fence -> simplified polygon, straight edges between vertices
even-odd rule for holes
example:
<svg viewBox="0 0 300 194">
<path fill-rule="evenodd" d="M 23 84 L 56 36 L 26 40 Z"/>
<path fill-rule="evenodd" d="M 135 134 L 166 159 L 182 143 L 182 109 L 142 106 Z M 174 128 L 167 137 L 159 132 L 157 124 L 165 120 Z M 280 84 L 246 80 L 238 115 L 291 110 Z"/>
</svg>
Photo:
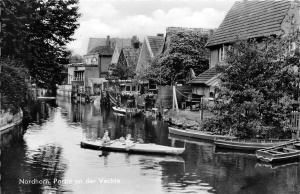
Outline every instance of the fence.
<svg viewBox="0 0 300 194">
<path fill-rule="evenodd" d="M 158 95 L 158 102 L 161 101 L 163 107 L 166 108 L 172 108 L 173 96 L 173 87 L 171 86 L 163 86 L 159 88 Z M 187 93 L 191 93 L 192 91 L 191 87 L 189 86 L 176 86 L 176 95 L 178 103 L 179 104 L 186 101 L 188 97 L 187 98 Z"/>
</svg>

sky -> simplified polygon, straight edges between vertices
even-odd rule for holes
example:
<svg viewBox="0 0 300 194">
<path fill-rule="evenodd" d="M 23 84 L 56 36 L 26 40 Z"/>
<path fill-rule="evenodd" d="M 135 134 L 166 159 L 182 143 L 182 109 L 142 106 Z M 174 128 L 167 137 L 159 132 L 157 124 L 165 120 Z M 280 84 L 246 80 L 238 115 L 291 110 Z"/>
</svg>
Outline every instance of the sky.
<svg viewBox="0 0 300 194">
<path fill-rule="evenodd" d="M 104 38 L 108 36 L 113 37 L 126 38 L 130 38 L 136 34 L 142 42 L 146 35 L 155 35 L 159 33 L 165 33 L 167 27 L 180 27 L 203 28 L 217 28 L 224 18 L 227 12 L 233 4 L 235 0 L 79 0 L 79 12 L 81 13 L 81 17 L 79 20 L 80 27 L 75 32 L 73 37 L 75 40 L 68 44 L 68 48 L 72 50 L 74 54 L 78 54 L 82 55 L 86 54 L 87 50 L 88 39 L 91 37 L 96 38 Z"/>
</svg>

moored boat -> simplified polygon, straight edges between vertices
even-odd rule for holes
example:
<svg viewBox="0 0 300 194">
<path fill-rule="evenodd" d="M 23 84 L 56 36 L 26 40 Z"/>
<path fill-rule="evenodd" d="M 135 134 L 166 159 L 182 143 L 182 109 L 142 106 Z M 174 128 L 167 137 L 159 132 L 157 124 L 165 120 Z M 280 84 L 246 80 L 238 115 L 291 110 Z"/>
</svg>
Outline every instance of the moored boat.
<svg viewBox="0 0 300 194">
<path fill-rule="evenodd" d="M 112 141 L 109 143 L 104 144 L 103 145 L 101 141 L 82 141 L 80 145 L 84 148 L 94 149 L 99 150 L 97 149 L 103 150 L 117 152 L 123 152 L 141 154 L 157 154 L 174 155 L 178 155 L 182 154 L 185 150 L 185 148 L 179 148 L 167 146 L 165 146 L 149 143 L 151 144 L 141 143 L 133 143 L 133 144 L 129 146 L 120 141 Z"/>
<path fill-rule="evenodd" d="M 253 151 L 253 152 L 260 149 L 269 148 L 275 146 L 280 145 L 284 143 L 288 142 L 288 140 L 265 140 L 251 139 L 247 140 L 235 139 L 228 140 L 230 139 L 217 139 L 214 141 L 216 148 L 232 149 L 237 150 L 249 151 Z"/>
<path fill-rule="evenodd" d="M 300 143 L 300 141 L 290 141 L 290 142 L 283 144 L 279 145 L 269 148 L 258 150 L 256 152 L 256 157 L 260 160 L 264 162 L 272 163 L 279 162 L 287 162 L 292 161 L 296 159 L 298 160 L 300 157 L 300 150 L 294 145 Z"/>
<path fill-rule="evenodd" d="M 37 99 L 42 100 L 53 100 L 57 98 L 53 96 L 40 96 L 38 97 L 37 98 Z"/>
<path fill-rule="evenodd" d="M 113 106 L 112 108 L 115 113 L 126 114 L 128 114 L 132 116 L 138 116 L 143 112 L 135 108 L 124 108 Z"/>
<path fill-rule="evenodd" d="M 173 134 L 181 136 L 189 137 L 199 139 L 211 141 L 213 141 L 217 138 L 228 139 L 236 139 L 236 137 L 230 136 L 218 135 L 206 132 L 196 131 L 197 130 L 184 129 L 180 129 L 172 127 L 168 127 L 170 135 L 171 134 Z"/>
<path fill-rule="evenodd" d="M 124 108 L 113 106 L 112 108 L 114 112 L 119 113 L 126 114 L 126 109 Z"/>
</svg>

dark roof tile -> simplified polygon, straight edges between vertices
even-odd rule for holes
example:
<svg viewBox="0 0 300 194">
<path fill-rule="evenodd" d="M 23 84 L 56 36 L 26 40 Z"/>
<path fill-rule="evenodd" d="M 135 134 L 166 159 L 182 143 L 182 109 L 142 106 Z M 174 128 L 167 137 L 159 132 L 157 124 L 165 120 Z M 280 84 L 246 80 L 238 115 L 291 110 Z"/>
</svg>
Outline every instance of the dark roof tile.
<svg viewBox="0 0 300 194">
<path fill-rule="evenodd" d="M 154 57 L 158 55 L 162 52 L 163 47 L 165 38 L 160 36 L 148 36 L 147 38 L 152 52 L 154 56 Z"/>
<path fill-rule="evenodd" d="M 227 14 L 220 26 L 209 40 L 207 45 L 208 47 L 231 42 L 235 41 L 237 39 L 244 39 L 274 35 L 281 35 L 282 31 L 281 24 L 289 9 L 291 4 L 291 2 L 287 0 L 273 0 L 259 1 L 256 0 L 252 1 L 244 1 L 236 2 Z"/>
<path fill-rule="evenodd" d="M 205 83 L 214 77 L 219 74 L 216 69 L 216 67 L 213 67 L 209 69 L 204 72 L 195 78 L 190 81 L 191 84 L 207 84 Z"/>
<path fill-rule="evenodd" d="M 131 47 L 126 47 L 122 49 L 122 51 L 126 60 L 128 66 L 129 66 L 135 69 L 137 64 L 140 52 L 140 49 L 136 49 Z"/>
<path fill-rule="evenodd" d="M 108 46 L 99 46 L 91 50 L 88 54 L 88 55 L 91 54 L 99 53 L 99 54 L 107 56 L 112 56 L 114 50 L 112 50 L 114 49 Z"/>
</svg>

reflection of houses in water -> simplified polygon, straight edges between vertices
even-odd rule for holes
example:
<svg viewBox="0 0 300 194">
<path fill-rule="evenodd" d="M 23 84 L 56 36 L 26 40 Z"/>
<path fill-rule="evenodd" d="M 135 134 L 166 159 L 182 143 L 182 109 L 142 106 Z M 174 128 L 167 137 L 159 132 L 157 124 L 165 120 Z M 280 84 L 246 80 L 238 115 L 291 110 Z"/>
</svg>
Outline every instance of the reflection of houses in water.
<svg viewBox="0 0 300 194">
<path fill-rule="evenodd" d="M 51 107 L 55 105 L 55 101 L 38 101 L 40 102 L 31 105 L 31 109 L 30 114 L 31 118 L 38 124 L 42 124 L 44 121 L 48 119 L 51 114 Z"/>
<path fill-rule="evenodd" d="M 84 130 L 85 136 L 88 139 L 94 139 L 101 138 L 103 135 L 105 130 L 108 130 L 110 135 L 111 139 L 116 139 L 126 135 L 130 133 L 135 140 L 142 138 L 145 142 L 149 142 L 162 144 L 166 145 L 165 138 L 167 135 L 167 128 L 165 124 L 158 120 L 154 126 L 153 123 L 154 119 L 150 118 L 142 117 L 133 117 L 122 115 L 123 116 L 115 115 L 108 107 L 99 107 L 92 104 L 73 104 L 68 100 L 64 100 L 64 98 L 57 101 L 58 105 L 63 109 L 68 111 L 69 117 L 70 122 L 75 123 L 80 123 Z"/>
<path fill-rule="evenodd" d="M 62 148 L 54 145 L 45 145 L 44 147 L 40 148 L 38 153 L 35 153 L 29 156 L 29 160 L 31 161 L 31 165 L 30 166 L 34 169 L 31 169 L 31 171 L 35 177 L 36 178 L 40 180 L 45 179 L 49 180 L 50 185 L 46 185 L 51 187 L 57 189 L 61 186 L 54 182 L 55 179 L 60 180 L 62 180 L 66 168 L 66 164 L 64 162 L 61 157 L 62 153 Z M 27 177 L 29 179 L 33 177 Z"/>
<path fill-rule="evenodd" d="M 61 156 L 62 156 L 62 148 L 52 145 L 46 145 L 43 147 L 41 147 L 35 151 L 26 150 L 26 146 L 23 141 L 15 144 L 16 145 L 7 149 L 2 149 L 1 166 L 0 172 L 3 177 L 9 177 L 9 178 L 1 180 L 1 185 L 2 189 L 8 193 L 40 193 L 44 192 L 49 193 L 59 193 L 65 190 L 62 185 L 54 184 L 54 179 L 61 180 L 63 179 L 66 168 L 67 167 Z M 43 184 L 19 184 L 19 179 L 30 180 L 43 180 Z"/>
</svg>

